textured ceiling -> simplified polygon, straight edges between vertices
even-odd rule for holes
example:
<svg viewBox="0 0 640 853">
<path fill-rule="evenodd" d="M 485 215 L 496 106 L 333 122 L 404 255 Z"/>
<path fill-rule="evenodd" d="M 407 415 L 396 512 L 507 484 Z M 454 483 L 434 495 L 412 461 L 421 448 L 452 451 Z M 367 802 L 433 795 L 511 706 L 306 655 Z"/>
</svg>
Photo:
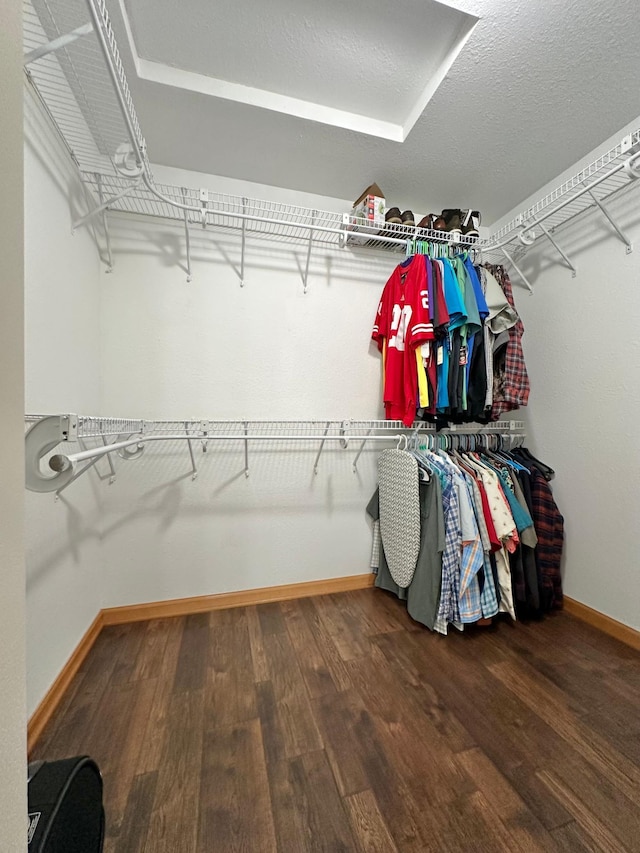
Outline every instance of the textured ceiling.
<svg viewBox="0 0 640 853">
<path fill-rule="evenodd" d="M 420 210 L 469 205 L 483 211 L 485 225 L 497 219 L 640 113 L 640 23 L 636 0 L 613 0 L 606 5 L 585 0 L 459 0 L 455 7 L 481 20 L 403 143 L 263 108 L 144 79 L 136 73 L 137 58 L 130 54 L 120 0 L 108 0 L 152 162 L 336 197 L 355 199 L 372 180 L 381 185 L 389 203 Z M 364 75 L 346 71 L 353 57 L 362 56 L 362 44 L 369 46 L 372 58 L 393 77 L 407 72 L 397 30 L 367 14 L 373 2 L 327 3 L 341 25 L 331 30 L 331 17 L 313 17 L 311 5 L 305 20 L 307 29 L 322 20 L 333 41 L 311 36 L 302 47 L 300 33 L 282 17 L 283 40 L 280 49 L 275 49 L 273 22 L 264 28 L 266 49 L 256 62 L 256 26 L 244 39 L 241 16 L 234 19 L 234 3 L 209 3 L 181 29 L 176 11 L 197 10 L 202 0 L 179 4 L 172 0 L 142 0 L 132 4 L 156 23 L 143 27 L 144 15 L 135 12 L 129 25 L 141 57 L 162 65 L 174 65 L 205 78 L 209 75 L 307 100 L 330 101 L 332 106 L 353 111 L 354 98 L 331 94 L 336 69 L 351 77 L 341 82 L 346 89 Z M 402 82 L 395 89 L 406 100 L 396 114 L 389 108 L 395 87 L 388 85 L 377 101 L 370 93 L 369 113 L 396 122 L 417 88 Z M 233 50 L 215 56 L 215 29 L 207 28 L 206 8 L 224 6 L 226 42 L 232 39 Z M 410 8 L 416 20 L 414 0 L 397 0 L 388 6 L 401 14 Z M 334 66 L 316 85 L 307 71 L 328 64 Z M 415 72 L 416 39 L 406 37 L 406 51 Z M 282 10 L 289 0 L 279 0 L 268 8 Z M 297 80 L 286 84 L 288 69 Z"/>
<path fill-rule="evenodd" d="M 254 0 L 184 0 L 180 3 L 151 0 L 126 0 L 121 6 L 127 15 L 138 74 L 145 79 L 271 109 L 403 142 L 456 57 L 478 19 L 434 0 L 369 1 L 364 15 L 361 3 L 346 4 L 338 0 L 275 0 L 268 5 L 257 5 Z"/>
</svg>

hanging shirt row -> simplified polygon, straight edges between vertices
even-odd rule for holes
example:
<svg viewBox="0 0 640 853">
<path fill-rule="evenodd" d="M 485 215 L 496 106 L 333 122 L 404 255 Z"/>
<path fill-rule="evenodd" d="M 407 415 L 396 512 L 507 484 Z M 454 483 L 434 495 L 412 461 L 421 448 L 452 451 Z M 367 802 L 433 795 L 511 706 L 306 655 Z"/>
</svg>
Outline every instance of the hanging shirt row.
<svg viewBox="0 0 640 853">
<path fill-rule="evenodd" d="M 563 606 L 560 567 L 563 544 L 563 520 L 547 483 L 554 472 L 523 448 L 509 452 L 445 452 L 388 450 L 379 455 L 379 486 L 366 508 L 374 523 L 371 567 L 377 572 L 376 586 L 394 593 L 406 601 L 409 615 L 432 630 L 445 634 L 450 623 L 462 631 L 464 624 L 490 619 L 501 612 L 520 617 L 534 617 Z"/>
<path fill-rule="evenodd" d="M 386 418 L 402 420 L 409 427 L 416 418 L 442 424 L 497 420 L 502 414 L 528 404 L 529 384 L 521 343 L 524 328 L 515 308 L 510 280 L 503 267 L 475 266 L 466 252 L 449 259 L 417 254 L 398 265 L 385 285 L 375 318 L 372 336 L 383 356 L 383 397 Z"/>
</svg>

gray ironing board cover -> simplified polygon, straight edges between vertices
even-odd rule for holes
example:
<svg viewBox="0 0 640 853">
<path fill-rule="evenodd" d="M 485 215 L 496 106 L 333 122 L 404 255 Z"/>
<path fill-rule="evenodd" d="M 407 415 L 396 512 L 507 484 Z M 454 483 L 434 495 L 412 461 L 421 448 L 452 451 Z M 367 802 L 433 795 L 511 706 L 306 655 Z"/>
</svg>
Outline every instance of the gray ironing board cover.
<svg viewBox="0 0 640 853">
<path fill-rule="evenodd" d="M 405 588 L 411 585 L 419 553 L 421 526 L 419 492 L 419 478 L 417 461 L 411 454 L 401 450 L 385 450 L 380 454 L 378 462 L 380 517 L 380 529 L 383 547 L 390 573 L 395 583 L 399 586 Z"/>
</svg>

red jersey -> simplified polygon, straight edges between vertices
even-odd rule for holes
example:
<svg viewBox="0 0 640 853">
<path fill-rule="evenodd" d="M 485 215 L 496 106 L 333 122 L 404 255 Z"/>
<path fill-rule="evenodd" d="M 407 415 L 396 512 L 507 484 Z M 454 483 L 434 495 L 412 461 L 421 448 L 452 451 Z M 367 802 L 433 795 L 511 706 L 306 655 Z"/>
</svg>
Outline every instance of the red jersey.
<svg viewBox="0 0 640 853">
<path fill-rule="evenodd" d="M 405 264 L 397 266 L 384 288 L 373 327 L 372 337 L 376 342 L 380 351 L 386 350 L 384 370 L 384 396 L 386 419 L 400 419 L 409 427 L 415 419 L 417 396 L 417 381 L 416 346 L 435 339 L 433 324 L 430 318 L 429 298 L 424 257 L 417 254 Z"/>
</svg>

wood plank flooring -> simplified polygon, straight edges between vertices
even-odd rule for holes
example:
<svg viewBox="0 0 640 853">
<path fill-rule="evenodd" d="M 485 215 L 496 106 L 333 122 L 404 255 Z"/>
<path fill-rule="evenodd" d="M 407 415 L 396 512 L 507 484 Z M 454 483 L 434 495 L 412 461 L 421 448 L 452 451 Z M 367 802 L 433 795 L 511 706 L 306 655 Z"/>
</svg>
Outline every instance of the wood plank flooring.
<svg viewBox="0 0 640 853">
<path fill-rule="evenodd" d="M 107 819 L 106 853 L 300 853 L 311 851 L 355 851 L 359 853 L 424 853 L 428 851 L 640 851 L 640 654 L 562 612 L 532 625 L 506 623 L 440 638 L 411 621 L 402 604 L 385 592 L 367 590 L 104 628 L 32 756 L 47 759 L 86 753 L 97 759 L 104 776 Z"/>
</svg>

